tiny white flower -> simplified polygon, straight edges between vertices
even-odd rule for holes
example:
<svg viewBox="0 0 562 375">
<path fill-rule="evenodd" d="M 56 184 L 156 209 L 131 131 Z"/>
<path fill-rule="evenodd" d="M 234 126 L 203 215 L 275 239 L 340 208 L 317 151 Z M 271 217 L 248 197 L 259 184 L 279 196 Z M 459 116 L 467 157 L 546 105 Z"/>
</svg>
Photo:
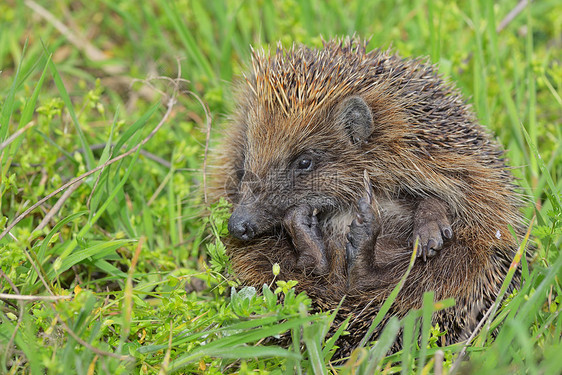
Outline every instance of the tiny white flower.
<svg viewBox="0 0 562 375">
<path fill-rule="evenodd" d="M 496 236 L 497 239 L 500 239 L 501 238 L 501 234 L 499 229 L 498 229 L 495 236 Z"/>
</svg>

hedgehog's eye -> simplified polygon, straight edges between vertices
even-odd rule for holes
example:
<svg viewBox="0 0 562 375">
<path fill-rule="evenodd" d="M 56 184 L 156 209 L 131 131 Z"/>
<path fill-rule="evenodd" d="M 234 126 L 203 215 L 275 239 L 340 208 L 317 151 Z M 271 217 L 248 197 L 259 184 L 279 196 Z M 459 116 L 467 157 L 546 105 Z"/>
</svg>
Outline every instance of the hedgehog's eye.
<svg viewBox="0 0 562 375">
<path fill-rule="evenodd" d="M 245 174 L 245 170 L 243 169 L 237 169 L 235 173 L 236 175 L 236 179 L 237 177 L 238 181 L 240 181 L 242 180 Z"/>
<path fill-rule="evenodd" d="M 301 169 L 305 170 L 310 168 L 312 164 L 312 160 L 310 159 L 301 159 L 298 164 L 298 168 Z"/>
<path fill-rule="evenodd" d="M 313 166 L 313 161 L 311 157 L 307 155 L 303 155 L 296 161 L 295 166 L 297 170 L 302 171 L 308 171 L 312 170 Z"/>
</svg>

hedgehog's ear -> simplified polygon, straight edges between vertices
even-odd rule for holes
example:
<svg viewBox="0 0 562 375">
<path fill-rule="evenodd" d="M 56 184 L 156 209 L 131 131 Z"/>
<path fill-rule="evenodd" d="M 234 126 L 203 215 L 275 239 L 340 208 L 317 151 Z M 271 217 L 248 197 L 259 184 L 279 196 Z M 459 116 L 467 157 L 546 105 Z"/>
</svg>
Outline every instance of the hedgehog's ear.
<svg viewBox="0 0 562 375">
<path fill-rule="evenodd" d="M 347 131 L 353 144 L 359 144 L 366 140 L 371 134 L 373 130 L 373 119 L 371 110 L 365 101 L 361 97 L 355 96 L 344 99 L 343 102 L 338 105 L 336 121 Z"/>
</svg>

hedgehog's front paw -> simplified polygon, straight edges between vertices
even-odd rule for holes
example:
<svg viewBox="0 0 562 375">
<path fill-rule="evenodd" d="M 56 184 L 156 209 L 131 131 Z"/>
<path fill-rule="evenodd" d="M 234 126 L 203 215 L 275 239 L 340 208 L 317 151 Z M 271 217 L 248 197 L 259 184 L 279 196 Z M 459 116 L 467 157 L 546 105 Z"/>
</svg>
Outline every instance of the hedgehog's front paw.
<svg viewBox="0 0 562 375">
<path fill-rule="evenodd" d="M 364 258 L 371 258 L 374 252 L 377 237 L 380 231 L 380 224 L 376 213 L 371 205 L 369 197 L 363 197 L 358 202 L 358 211 L 356 217 L 351 223 L 349 233 L 347 234 L 346 253 L 346 257 L 348 270 L 350 272 L 358 256 L 362 254 Z"/>
<path fill-rule="evenodd" d="M 284 220 L 284 224 L 292 239 L 293 244 L 298 254 L 297 267 L 302 269 L 309 270 L 316 274 L 325 274 L 328 270 L 328 262 L 326 257 L 325 248 L 321 232 L 319 227 L 318 220 L 311 207 L 307 205 L 302 205 L 291 208 L 286 214 Z"/>
<path fill-rule="evenodd" d="M 418 257 L 422 257 L 425 262 L 428 257 L 432 257 L 436 255 L 438 250 L 442 249 L 445 240 L 450 240 L 453 236 L 453 231 L 447 214 L 448 212 L 446 203 L 436 198 L 426 198 L 420 202 L 414 216 L 414 228 L 411 243 L 415 243 L 415 239 L 419 239 L 419 244 Z"/>
</svg>

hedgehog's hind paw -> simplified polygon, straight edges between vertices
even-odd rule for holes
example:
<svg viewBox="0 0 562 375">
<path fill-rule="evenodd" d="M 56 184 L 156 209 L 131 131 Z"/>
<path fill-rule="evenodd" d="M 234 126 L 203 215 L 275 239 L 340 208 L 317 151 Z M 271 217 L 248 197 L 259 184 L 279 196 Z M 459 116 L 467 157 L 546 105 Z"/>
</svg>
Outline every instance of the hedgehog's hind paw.
<svg viewBox="0 0 562 375">
<path fill-rule="evenodd" d="M 442 201 L 435 198 L 427 198 L 420 202 L 415 214 L 414 225 L 414 229 L 411 242 L 413 243 L 416 239 L 419 239 L 418 257 L 422 257 L 424 261 L 436 255 L 438 250 L 441 250 L 445 241 L 450 240 L 453 236 L 453 231 L 447 213 L 447 205 Z"/>
<path fill-rule="evenodd" d="M 351 223 L 349 231 L 347 235 L 346 250 L 346 257 L 348 273 L 350 273 L 358 256 L 362 257 L 364 261 L 368 261 L 373 258 L 376 241 L 376 239 L 380 231 L 380 225 L 377 215 L 370 202 L 370 197 L 363 197 L 358 202 L 358 212 L 355 219 Z"/>
<path fill-rule="evenodd" d="M 297 262 L 297 267 L 306 270 L 312 270 L 313 273 L 318 275 L 325 274 L 329 269 L 328 261 L 326 256 L 325 247 L 317 219 L 311 207 L 307 205 L 295 206 L 287 212 L 284 220 L 284 224 L 290 235 L 298 257 Z"/>
</svg>

